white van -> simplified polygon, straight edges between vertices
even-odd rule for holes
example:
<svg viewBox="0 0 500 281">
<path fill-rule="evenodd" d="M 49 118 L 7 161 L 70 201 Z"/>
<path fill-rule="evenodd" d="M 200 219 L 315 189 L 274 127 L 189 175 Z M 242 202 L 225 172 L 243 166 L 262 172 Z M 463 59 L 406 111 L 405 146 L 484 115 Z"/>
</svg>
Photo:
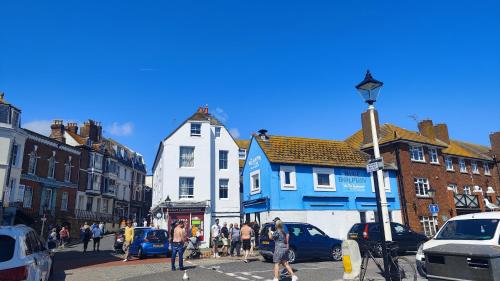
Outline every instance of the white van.
<svg viewBox="0 0 500 281">
<path fill-rule="evenodd" d="M 47 245 L 32 228 L 22 225 L 14 226 L 0 226 L 0 275 L 2 280 L 48 281 L 50 276 L 52 265 L 52 257 Z"/>
<path fill-rule="evenodd" d="M 483 213 L 478 213 L 463 215 L 452 218 L 445 223 L 432 239 L 421 245 L 417 252 L 416 257 L 417 268 L 420 275 L 426 277 L 425 260 L 424 251 L 434 247 L 446 244 L 461 244 L 484 245 L 491 245 L 498 246 L 500 251 L 500 212 L 485 212 Z"/>
</svg>

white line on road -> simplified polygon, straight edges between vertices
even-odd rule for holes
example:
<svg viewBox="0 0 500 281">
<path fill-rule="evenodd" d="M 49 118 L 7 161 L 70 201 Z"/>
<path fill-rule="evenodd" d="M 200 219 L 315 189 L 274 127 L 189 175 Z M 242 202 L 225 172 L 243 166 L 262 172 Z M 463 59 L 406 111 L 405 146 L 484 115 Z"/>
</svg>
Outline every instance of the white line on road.
<svg viewBox="0 0 500 281">
<path fill-rule="evenodd" d="M 233 277 L 234 277 L 237 275 L 233 273 L 226 273 L 226 275 Z"/>
<path fill-rule="evenodd" d="M 249 279 L 244 277 L 238 276 L 236 277 L 234 277 L 240 280 L 249 280 Z"/>
<path fill-rule="evenodd" d="M 260 276 L 254 275 L 250 276 L 255 279 L 262 280 L 260 279 L 264 279 L 265 278 Z"/>
</svg>

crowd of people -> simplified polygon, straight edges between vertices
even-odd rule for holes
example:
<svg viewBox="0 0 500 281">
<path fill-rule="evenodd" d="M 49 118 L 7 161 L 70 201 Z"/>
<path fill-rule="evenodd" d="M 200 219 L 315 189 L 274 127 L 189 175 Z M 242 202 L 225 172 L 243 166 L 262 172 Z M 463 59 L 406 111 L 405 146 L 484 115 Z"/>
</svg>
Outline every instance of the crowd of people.
<svg viewBox="0 0 500 281">
<path fill-rule="evenodd" d="M 241 248 L 244 252 L 244 262 L 248 262 L 248 257 L 254 255 L 254 250 L 258 242 L 258 235 L 260 227 L 256 222 L 244 222 L 240 228 L 238 223 L 232 223 L 228 226 L 225 221 L 222 226 L 219 223 L 219 219 L 216 219 L 214 225 L 212 225 L 210 233 L 211 235 L 211 240 L 212 254 L 214 258 L 218 258 L 221 256 L 234 256 L 235 250 L 237 256 L 241 257 Z M 222 243 L 222 250 L 219 252 L 219 247 Z"/>
<path fill-rule="evenodd" d="M 99 252 L 100 242 L 105 233 L 105 226 L 103 222 L 99 223 L 95 222 L 90 226 L 86 221 L 80 228 L 80 238 L 83 244 L 83 252 L 85 253 L 87 252 L 88 244 L 90 240 L 93 240 L 93 250 L 95 253 L 95 251 Z"/>
</svg>

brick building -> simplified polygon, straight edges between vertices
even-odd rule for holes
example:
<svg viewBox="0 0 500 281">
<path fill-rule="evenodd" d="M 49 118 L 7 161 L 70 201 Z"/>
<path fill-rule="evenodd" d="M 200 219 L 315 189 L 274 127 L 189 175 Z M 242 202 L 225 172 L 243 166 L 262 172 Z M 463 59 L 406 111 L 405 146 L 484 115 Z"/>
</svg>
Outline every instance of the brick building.
<svg viewBox="0 0 500 281">
<path fill-rule="evenodd" d="M 495 133 L 490 136 L 491 142 L 491 147 L 450 139 L 447 124 L 435 124 L 430 120 L 421 121 L 418 125 L 418 132 L 404 129 L 391 124 L 386 124 L 379 126 L 377 114 L 376 116 L 381 154 L 386 164 L 395 165 L 398 169 L 398 180 L 400 191 L 402 215 L 405 223 L 415 230 L 424 232 L 428 235 L 432 235 L 436 232 L 437 228 L 450 218 L 457 215 L 488 210 L 485 204 L 485 199 L 494 204 L 500 204 L 500 190 L 497 155 L 500 155 L 500 133 Z M 367 111 L 362 116 L 362 129 L 357 132 L 346 140 L 351 146 L 360 149 L 373 155 L 369 116 Z M 428 207 L 433 202 L 439 206 L 439 212 L 436 217 L 431 214 Z M 435 197 L 431 198 L 428 192 L 432 188 L 435 192 Z"/>
<path fill-rule="evenodd" d="M 80 150 L 61 142 L 25 129 L 27 136 L 23 157 L 22 172 L 20 184 L 18 192 L 22 197 L 17 208 L 16 219 L 20 222 L 25 223 L 40 231 L 43 224 L 41 218 L 46 217 L 45 229 L 47 230 L 48 225 L 68 225 L 75 236 L 78 232 L 78 227 L 74 218 L 76 193 L 78 188 L 80 161 Z"/>
</svg>

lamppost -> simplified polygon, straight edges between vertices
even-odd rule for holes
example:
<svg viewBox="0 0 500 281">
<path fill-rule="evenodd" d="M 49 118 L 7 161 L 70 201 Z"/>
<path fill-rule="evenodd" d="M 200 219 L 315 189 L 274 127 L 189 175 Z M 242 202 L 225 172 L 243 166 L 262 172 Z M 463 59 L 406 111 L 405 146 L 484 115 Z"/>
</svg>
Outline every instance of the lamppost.
<svg viewBox="0 0 500 281">
<path fill-rule="evenodd" d="M 392 241 L 392 237 L 388 211 L 386 195 L 384 186 L 383 173 L 383 162 L 380 156 L 376 124 L 375 123 L 374 104 L 379 96 L 379 92 L 383 85 L 383 83 L 373 78 L 369 70 L 368 70 L 363 81 L 358 84 L 356 88 L 366 103 L 367 103 L 370 117 L 372 141 L 374 153 L 374 159 L 370 163 L 380 163 L 379 168 L 373 169 L 372 173 L 374 181 L 376 197 L 378 222 L 381 230 L 381 237 L 382 253 L 384 261 L 384 274 L 387 281 L 391 280 L 389 270 L 389 257 L 387 251 L 387 245 L 386 241 Z"/>
<path fill-rule="evenodd" d="M 435 198 L 436 190 L 432 188 L 429 188 L 427 192 L 432 201 L 432 204 L 435 204 Z"/>
</svg>

